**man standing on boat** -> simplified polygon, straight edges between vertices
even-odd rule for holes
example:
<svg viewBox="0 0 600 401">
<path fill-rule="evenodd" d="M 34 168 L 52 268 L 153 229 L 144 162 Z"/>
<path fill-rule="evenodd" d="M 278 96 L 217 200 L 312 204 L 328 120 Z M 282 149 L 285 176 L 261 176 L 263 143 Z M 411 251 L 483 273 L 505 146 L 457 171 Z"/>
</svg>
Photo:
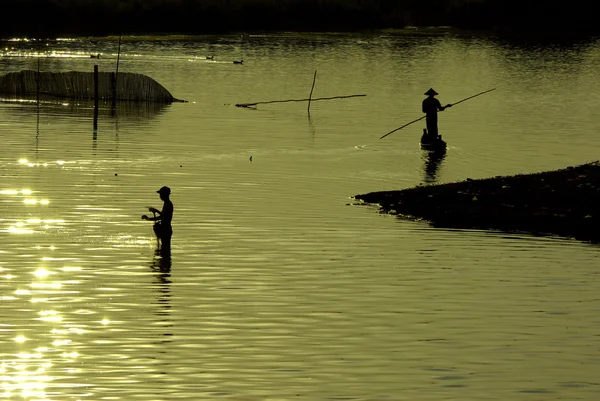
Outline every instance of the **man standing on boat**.
<svg viewBox="0 0 600 401">
<path fill-rule="evenodd" d="M 426 114 L 426 118 L 427 136 L 433 140 L 437 140 L 438 136 L 437 115 L 438 111 L 442 111 L 449 107 L 452 107 L 452 103 L 445 106 L 442 106 L 439 100 L 434 97 L 439 94 L 432 88 L 431 88 L 424 94 L 428 96 L 422 103 L 422 111 Z"/>
</svg>

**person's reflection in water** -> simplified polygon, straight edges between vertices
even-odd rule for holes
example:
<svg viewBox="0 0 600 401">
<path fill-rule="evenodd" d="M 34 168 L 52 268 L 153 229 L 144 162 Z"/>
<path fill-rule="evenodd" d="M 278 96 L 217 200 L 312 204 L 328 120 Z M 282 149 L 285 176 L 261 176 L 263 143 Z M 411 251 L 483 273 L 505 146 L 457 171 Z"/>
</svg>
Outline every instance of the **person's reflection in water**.
<svg viewBox="0 0 600 401">
<path fill-rule="evenodd" d="M 439 168 L 446 155 L 446 151 L 425 151 L 423 157 L 425 162 L 424 169 L 425 175 L 424 179 L 426 183 L 432 183 L 436 182 Z"/>
<path fill-rule="evenodd" d="M 166 353 L 164 346 L 169 344 L 173 335 L 171 330 L 173 323 L 171 318 L 172 314 L 171 297 L 171 269 L 172 263 L 170 254 L 157 249 L 154 254 L 150 267 L 155 274 L 155 281 L 152 286 L 156 291 L 156 304 L 158 308 L 155 313 L 157 317 L 158 327 L 162 327 L 164 331 L 157 331 L 158 338 L 155 343 L 160 345 L 159 352 L 161 355 Z M 167 374 L 167 371 L 161 371 L 160 374 Z"/>
<path fill-rule="evenodd" d="M 157 249 L 154 253 L 154 258 L 151 267 L 153 271 L 162 273 L 161 277 L 165 279 L 160 282 L 169 283 L 168 277 L 170 277 L 172 262 L 170 250 Z"/>
</svg>

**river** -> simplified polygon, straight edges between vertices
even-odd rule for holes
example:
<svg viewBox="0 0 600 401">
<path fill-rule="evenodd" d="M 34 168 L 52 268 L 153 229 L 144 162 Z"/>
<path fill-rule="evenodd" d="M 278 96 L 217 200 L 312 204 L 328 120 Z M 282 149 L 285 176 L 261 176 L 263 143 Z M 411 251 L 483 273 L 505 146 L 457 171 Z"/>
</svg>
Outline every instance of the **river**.
<svg viewBox="0 0 600 401">
<path fill-rule="evenodd" d="M 598 160 L 600 40 L 539 44 L 449 31 L 408 30 L 350 34 L 282 33 L 209 36 L 122 37 L 119 71 L 148 74 L 185 102 L 162 106 L 101 106 L 97 130 L 93 126 L 93 106 L 85 102 L 0 102 L 0 317 L 0 394 L 11 400 L 527 400 L 596 400 L 600 391 L 599 247 L 570 239 L 491 231 L 441 229 L 379 213 L 375 207 L 356 204 L 351 196 L 368 192 L 557 169 Z M 30 69 L 48 71 L 113 71 L 117 60 L 118 37 L 42 41 L 6 40 L 0 53 L 0 73 Z M 417 147 L 424 120 L 379 139 L 384 134 L 420 116 L 423 93 L 432 86 L 444 105 L 492 88 L 497 89 L 440 113 L 440 132 L 450 147 L 442 160 L 432 160 Z M 175 207 L 171 258 L 156 256 L 151 224 L 140 219 L 149 206 L 162 207 L 156 190 L 169 185 Z M 255 108 L 234 107 L 238 103 L 308 98 L 316 72 L 313 98 L 363 94 L 367 96 L 311 102 L 309 113 L 306 102 L 260 104 Z"/>
</svg>

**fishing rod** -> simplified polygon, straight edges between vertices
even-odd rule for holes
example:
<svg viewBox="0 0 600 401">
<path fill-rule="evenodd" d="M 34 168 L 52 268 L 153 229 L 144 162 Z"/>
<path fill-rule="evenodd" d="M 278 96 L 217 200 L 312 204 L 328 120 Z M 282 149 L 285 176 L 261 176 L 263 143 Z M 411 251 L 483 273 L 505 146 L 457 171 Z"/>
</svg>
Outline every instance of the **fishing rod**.
<svg viewBox="0 0 600 401">
<path fill-rule="evenodd" d="M 427 116 L 423 116 L 391 131 L 380 137 L 380 139 L 382 139 L 387 136 L 394 132 L 395 132 L 403 128 L 416 122 L 421 120 Z M 477 94 L 471 96 L 461 100 L 450 105 L 452 105 L 453 106 L 473 98 L 495 90 L 497 88 L 492 88 L 494 89 L 487 90 Z"/>
</svg>

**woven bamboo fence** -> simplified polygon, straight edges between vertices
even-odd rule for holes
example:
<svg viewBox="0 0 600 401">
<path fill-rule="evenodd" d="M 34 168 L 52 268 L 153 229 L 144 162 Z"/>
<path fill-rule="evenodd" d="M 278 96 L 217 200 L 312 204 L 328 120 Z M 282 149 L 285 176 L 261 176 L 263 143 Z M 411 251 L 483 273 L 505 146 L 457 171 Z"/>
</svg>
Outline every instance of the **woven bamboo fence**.
<svg viewBox="0 0 600 401">
<path fill-rule="evenodd" d="M 38 76 L 39 78 L 39 96 L 66 99 L 94 100 L 94 73 L 73 71 L 67 72 L 38 72 L 30 70 L 24 70 L 19 72 L 9 73 L 0 77 L 0 94 L 16 98 L 33 97 L 38 95 Z M 150 102 L 170 103 L 177 101 L 170 92 L 153 79 L 141 74 L 127 73 L 98 72 L 98 98 L 105 101 L 112 100 L 116 94 L 116 101 Z"/>
</svg>

